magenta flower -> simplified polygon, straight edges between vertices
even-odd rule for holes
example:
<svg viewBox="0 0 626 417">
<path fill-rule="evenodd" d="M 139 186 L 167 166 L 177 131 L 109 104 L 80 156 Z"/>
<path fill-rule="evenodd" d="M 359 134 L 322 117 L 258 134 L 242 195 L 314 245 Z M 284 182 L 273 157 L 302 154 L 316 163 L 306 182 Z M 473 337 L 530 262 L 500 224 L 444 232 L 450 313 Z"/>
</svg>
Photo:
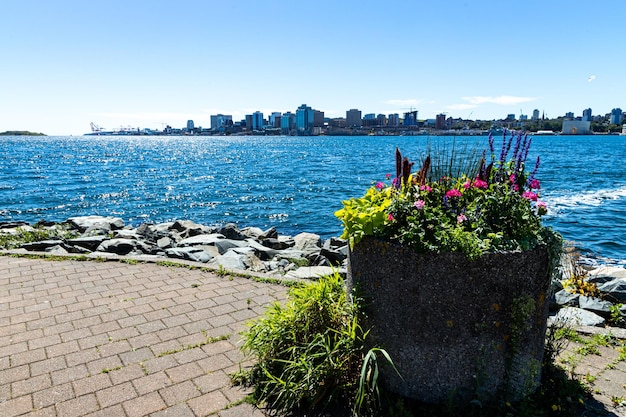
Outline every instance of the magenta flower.
<svg viewBox="0 0 626 417">
<path fill-rule="evenodd" d="M 391 213 L 389 214 L 388 215 L 387 220 L 389 221 L 393 221 L 394 219 L 393 215 Z"/>
<path fill-rule="evenodd" d="M 487 189 L 488 187 L 488 183 L 485 181 L 477 178 L 474 182 L 473 184 L 474 188 Z"/>
<path fill-rule="evenodd" d="M 425 205 L 425 201 L 420 199 L 416 201 L 415 200 L 414 204 L 413 204 L 416 209 L 421 210 L 423 209 Z"/>
<path fill-rule="evenodd" d="M 386 177 L 387 180 L 391 178 L 391 174 L 389 172 L 388 174 L 387 172 Z"/>
<path fill-rule="evenodd" d="M 463 185 L 463 186 L 465 189 L 469 189 L 471 185 L 470 182 L 471 181 L 466 181 Z"/>
<path fill-rule="evenodd" d="M 422 185 L 420 188 L 420 190 L 428 192 L 431 192 L 432 190 L 432 188 L 428 185 Z"/>
<path fill-rule="evenodd" d="M 531 190 L 532 189 L 539 189 L 541 188 L 540 183 L 540 181 L 536 179 L 532 179 L 530 183 Z"/>
<path fill-rule="evenodd" d="M 384 183 L 382 182 L 376 182 L 378 183 L 374 186 L 379 190 L 380 190 L 384 188 Z"/>
<path fill-rule="evenodd" d="M 447 191 L 445 195 L 447 198 L 460 197 L 462 195 L 460 191 L 456 189 L 452 189 L 448 191 Z"/>
<path fill-rule="evenodd" d="M 538 195 L 535 193 L 528 191 L 527 191 L 522 194 L 523 199 L 524 198 L 533 201 L 537 201 L 538 199 Z"/>
<path fill-rule="evenodd" d="M 463 221 L 467 220 L 466 216 L 463 214 L 461 214 L 457 216 L 457 221 L 458 223 L 462 223 Z"/>
</svg>

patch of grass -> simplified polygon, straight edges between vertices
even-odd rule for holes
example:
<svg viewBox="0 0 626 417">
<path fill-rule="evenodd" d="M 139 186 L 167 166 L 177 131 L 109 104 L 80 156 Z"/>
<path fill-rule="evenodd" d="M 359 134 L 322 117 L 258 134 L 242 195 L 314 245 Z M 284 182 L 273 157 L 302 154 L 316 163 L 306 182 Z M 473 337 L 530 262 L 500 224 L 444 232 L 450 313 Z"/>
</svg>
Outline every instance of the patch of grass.
<svg viewBox="0 0 626 417">
<path fill-rule="evenodd" d="M 191 344 L 183 346 L 177 349 L 169 350 L 161 353 L 156 357 L 161 357 L 165 356 L 200 347 L 210 344 L 215 343 L 219 341 L 226 340 L 230 337 L 230 334 L 220 335 L 222 336 L 212 337 L 208 337 L 203 341 L 195 344 Z"/>
<path fill-rule="evenodd" d="M 106 374 L 116 370 L 122 369 L 122 366 L 116 366 L 118 367 L 110 368 L 105 368 L 101 370 L 101 374 L 102 373 Z"/>
</svg>

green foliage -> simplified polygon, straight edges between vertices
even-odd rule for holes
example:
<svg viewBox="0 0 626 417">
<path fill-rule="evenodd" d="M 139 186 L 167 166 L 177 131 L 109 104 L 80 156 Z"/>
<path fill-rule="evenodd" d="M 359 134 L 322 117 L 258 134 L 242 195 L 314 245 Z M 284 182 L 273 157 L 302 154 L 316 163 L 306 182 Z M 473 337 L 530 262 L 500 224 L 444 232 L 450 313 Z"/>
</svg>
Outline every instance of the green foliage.
<svg viewBox="0 0 626 417">
<path fill-rule="evenodd" d="M 334 213 L 344 224 L 343 238 L 349 239 L 351 246 L 359 242 L 364 235 L 395 241 L 421 252 L 462 252 L 470 259 L 475 259 L 487 252 L 514 250 L 529 250 L 541 245 L 557 244 L 554 232 L 542 225 L 540 216 L 546 213 L 547 209 L 544 203 L 539 200 L 539 182 L 534 176 L 539 165 L 538 159 L 532 172 L 526 172 L 525 164 L 531 140 L 521 134 L 503 137 L 502 148 L 497 159 L 492 137 L 489 142 L 492 162 L 487 166 L 486 156 L 480 156 L 476 149 L 467 149 L 457 152 L 454 148 L 439 150 L 433 155 L 429 151 L 420 170 L 410 175 L 403 168 L 414 165 L 406 159 L 399 162 L 397 150 L 396 176 L 390 184 L 379 182 L 368 190 L 364 196 L 343 201 L 344 208 Z"/>
<path fill-rule="evenodd" d="M 38 228 L 25 228 L 19 227 L 15 229 L 15 233 L 0 233 L 0 248 L 7 249 L 14 249 L 25 243 L 37 242 L 54 238 L 67 239 L 77 237 L 77 234 L 72 232 L 52 229 Z"/>
<path fill-rule="evenodd" d="M 358 306 L 347 299 L 342 277 L 337 274 L 321 278 L 318 282 L 290 288 L 288 301 L 285 306 L 276 303 L 269 308 L 262 317 L 251 323 L 244 335 L 243 351 L 255 358 L 255 364 L 247 374 L 238 376 L 242 380 L 254 385 L 253 397 L 258 404 L 264 404 L 276 411 L 282 413 L 304 410 L 315 412 L 352 403 L 356 394 L 362 358 L 363 334 L 357 320 Z"/>
<path fill-rule="evenodd" d="M 618 304 L 612 305 L 609 307 L 610 315 L 608 320 L 611 325 L 618 327 L 622 327 L 626 326 L 626 318 L 621 310 L 624 305 L 620 303 Z"/>
</svg>

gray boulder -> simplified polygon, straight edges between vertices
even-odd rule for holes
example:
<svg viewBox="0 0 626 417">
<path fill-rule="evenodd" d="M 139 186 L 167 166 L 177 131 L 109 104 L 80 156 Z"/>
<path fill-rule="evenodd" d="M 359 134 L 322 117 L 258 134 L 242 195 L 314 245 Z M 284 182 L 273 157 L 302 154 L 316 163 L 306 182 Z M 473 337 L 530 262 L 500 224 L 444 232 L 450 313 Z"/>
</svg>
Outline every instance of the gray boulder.
<svg viewBox="0 0 626 417">
<path fill-rule="evenodd" d="M 618 278 L 598 286 L 599 291 L 601 292 L 606 299 L 612 300 L 618 303 L 626 303 L 626 279 Z"/>
<path fill-rule="evenodd" d="M 108 239 L 106 236 L 99 235 L 101 236 L 83 236 L 76 238 L 68 240 L 68 243 L 74 246 L 80 247 L 86 249 L 90 251 L 95 251 L 101 243 Z"/>
<path fill-rule="evenodd" d="M 236 253 L 233 249 L 224 254 L 217 257 L 212 260 L 211 264 L 224 268 L 228 270 L 246 270 L 246 260 L 247 255 L 243 254 Z"/>
<path fill-rule="evenodd" d="M 25 243 L 20 245 L 20 247 L 29 251 L 45 251 L 52 247 L 57 246 L 63 244 L 63 241 L 60 239 L 50 239 L 52 240 L 47 240 L 35 242 L 31 242 Z"/>
<path fill-rule="evenodd" d="M 137 241 L 133 239 L 112 239 L 104 241 L 98 246 L 97 251 L 101 252 L 105 252 L 114 253 L 118 255 L 126 255 L 136 249 L 137 245 Z"/>
<path fill-rule="evenodd" d="M 236 248 L 247 247 L 248 245 L 246 241 L 235 240 L 231 239 L 221 239 L 214 242 L 213 245 L 218 251 L 221 256 L 226 253 L 231 249 Z"/>
<path fill-rule="evenodd" d="M 295 245 L 294 245 L 296 249 L 304 250 L 317 249 L 321 248 L 321 237 L 316 234 L 303 232 L 297 235 L 293 238 Z"/>
<path fill-rule="evenodd" d="M 82 233 L 86 232 L 90 228 L 104 228 L 110 230 L 117 230 L 124 227 L 124 221 L 120 218 L 109 216 L 82 216 L 76 217 L 69 218 L 66 222 L 73 228 L 78 230 Z"/>
<path fill-rule="evenodd" d="M 212 259 L 212 256 L 201 248 L 191 246 L 187 247 L 179 247 L 166 249 L 165 252 L 168 257 L 173 258 L 188 260 L 196 262 L 207 263 Z"/>
<path fill-rule="evenodd" d="M 585 310 L 590 311 L 601 314 L 610 314 L 610 307 L 614 305 L 611 302 L 603 300 L 599 298 L 593 297 L 589 297 L 581 295 L 579 298 L 579 307 Z"/>
<path fill-rule="evenodd" d="M 176 244 L 179 246 L 190 246 L 209 245 L 213 245 L 220 241 L 224 240 L 225 236 L 221 234 L 217 233 L 210 234 L 205 234 L 197 235 L 183 239 Z"/>
<path fill-rule="evenodd" d="M 172 230 L 176 230 L 184 238 L 190 237 L 202 234 L 211 234 L 215 230 L 207 226 L 196 223 L 192 221 L 186 220 L 180 220 L 173 223 L 170 228 Z"/>
<path fill-rule="evenodd" d="M 556 304 L 561 306 L 565 306 L 578 307 L 578 301 L 579 295 L 571 293 L 565 290 L 560 290 L 554 294 Z"/>
<path fill-rule="evenodd" d="M 559 323 L 564 323 L 571 326 L 578 326 L 582 325 L 589 326 L 601 326 L 605 324 L 605 319 L 595 313 L 574 307 L 564 307 L 558 311 L 553 320 Z"/>
<path fill-rule="evenodd" d="M 227 239 L 238 240 L 244 240 L 248 237 L 242 233 L 234 223 L 227 223 L 217 231 L 224 235 Z"/>
<path fill-rule="evenodd" d="M 297 269 L 290 271 L 286 273 L 285 277 L 289 278 L 310 279 L 319 279 L 320 277 L 330 275 L 334 273 L 337 269 L 332 267 L 324 266 L 313 266 L 311 267 L 301 267 Z"/>
</svg>

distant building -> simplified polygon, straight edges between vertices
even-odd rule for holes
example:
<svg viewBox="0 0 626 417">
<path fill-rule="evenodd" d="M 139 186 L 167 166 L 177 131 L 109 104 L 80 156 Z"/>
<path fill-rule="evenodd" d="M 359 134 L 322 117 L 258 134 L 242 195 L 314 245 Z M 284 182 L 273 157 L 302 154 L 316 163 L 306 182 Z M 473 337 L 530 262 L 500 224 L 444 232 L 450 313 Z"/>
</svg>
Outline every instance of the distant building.
<svg viewBox="0 0 626 417">
<path fill-rule="evenodd" d="M 218 131 L 224 131 L 224 129 L 233 125 L 232 115 L 227 115 L 220 114 L 216 115 L 211 115 L 210 118 L 211 130 Z"/>
<path fill-rule="evenodd" d="M 322 111 L 317 110 L 313 110 L 314 117 L 313 126 L 316 127 L 324 127 L 324 112 Z"/>
<path fill-rule="evenodd" d="M 314 125 L 314 110 L 310 107 L 303 103 L 296 111 L 296 129 L 297 135 L 308 135 L 312 134 Z"/>
<path fill-rule="evenodd" d="M 515 119 L 515 114 L 508 114 L 505 120 L 508 121 L 514 121 Z"/>
<path fill-rule="evenodd" d="M 446 115 L 444 114 L 438 114 L 437 116 L 436 114 L 435 124 L 435 128 L 438 129 L 445 129 L 446 127 Z"/>
<path fill-rule="evenodd" d="M 377 122 L 377 126 L 383 127 L 384 126 L 387 124 L 387 120 L 385 115 L 383 114 L 379 114 L 376 116 Z"/>
<path fill-rule="evenodd" d="M 623 117 L 621 108 L 615 108 L 611 111 L 610 118 L 610 124 L 620 124 L 622 123 L 622 119 Z"/>
<path fill-rule="evenodd" d="M 194 125 L 194 121 L 192 120 L 188 120 L 187 123 L 186 127 L 187 131 L 193 131 L 195 126 Z"/>
<path fill-rule="evenodd" d="M 590 108 L 586 108 L 588 109 L 583 110 L 582 115 L 582 121 L 592 121 L 592 109 Z"/>
<path fill-rule="evenodd" d="M 256 111 L 256 112 L 252 114 L 252 124 L 251 126 L 252 130 L 263 130 L 265 126 L 264 116 L 262 112 L 258 111 Z"/>
<path fill-rule="evenodd" d="M 270 127 L 275 128 L 280 128 L 281 126 L 281 117 L 282 117 L 280 112 L 273 112 L 270 116 L 269 123 Z"/>
<path fill-rule="evenodd" d="M 363 116 L 362 125 L 367 127 L 371 127 L 376 125 L 377 123 L 376 115 L 374 113 L 370 113 Z"/>
<path fill-rule="evenodd" d="M 589 121 L 567 120 L 563 120 L 562 133 L 564 135 L 587 135 L 591 133 L 590 124 L 592 123 Z"/>
<path fill-rule="evenodd" d="M 346 126 L 349 127 L 361 127 L 362 125 L 361 111 L 357 109 L 351 109 L 346 112 Z"/>
<path fill-rule="evenodd" d="M 288 135 L 292 133 L 295 129 L 296 121 L 296 115 L 290 112 L 282 113 L 280 124 L 281 134 Z"/>
<path fill-rule="evenodd" d="M 565 118 L 568 119 L 572 120 L 576 117 L 574 117 L 574 113 L 572 112 L 568 112 L 565 114 Z"/>
<path fill-rule="evenodd" d="M 532 120 L 537 121 L 535 120 L 539 120 L 540 115 L 539 115 L 540 113 L 538 109 L 534 109 L 533 112 L 532 116 Z"/>
<path fill-rule="evenodd" d="M 344 118 L 333 118 L 329 120 L 329 126 L 332 127 L 341 128 L 345 128 L 346 126 L 346 119 Z"/>
<path fill-rule="evenodd" d="M 403 125 L 406 126 L 415 126 L 417 125 L 418 115 L 418 110 L 408 112 L 404 113 Z"/>
<path fill-rule="evenodd" d="M 399 114 L 395 113 L 396 114 L 389 114 L 388 117 L 388 126 L 396 126 L 396 127 L 400 125 L 400 119 Z"/>
</svg>

